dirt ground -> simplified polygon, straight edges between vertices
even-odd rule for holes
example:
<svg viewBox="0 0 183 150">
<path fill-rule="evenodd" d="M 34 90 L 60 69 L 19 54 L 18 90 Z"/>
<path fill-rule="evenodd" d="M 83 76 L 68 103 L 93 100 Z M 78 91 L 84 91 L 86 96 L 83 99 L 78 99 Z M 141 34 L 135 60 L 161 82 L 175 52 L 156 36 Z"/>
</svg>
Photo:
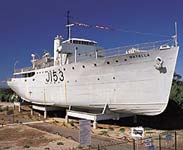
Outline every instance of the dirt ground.
<svg viewBox="0 0 183 150">
<path fill-rule="evenodd" d="M 33 128 L 29 127 L 25 125 L 14 125 L 12 126 L 5 126 L 0 128 L 0 150 L 8 149 L 15 150 L 27 149 L 32 150 L 41 150 L 45 149 L 50 150 L 57 150 L 69 148 L 77 148 L 79 144 L 79 143 L 69 139 L 67 139 L 58 135 L 52 134 Z"/>
<path fill-rule="evenodd" d="M 0 116 L 0 150 L 10 149 L 13 150 L 20 150 L 24 149 L 37 150 L 59 150 L 82 149 L 79 145 L 79 120 L 75 119 L 69 119 L 69 123 L 67 125 L 64 118 L 49 118 L 44 120 L 40 112 L 35 112 L 32 117 L 30 113 L 30 109 L 26 106 L 22 108 L 24 109 L 20 114 L 17 109 L 14 111 L 12 105 L 8 104 L 4 105 L 0 103 L 0 109 L 1 107 Z M 109 123 L 99 123 L 97 129 L 91 128 L 92 137 L 91 138 L 91 149 L 99 149 L 97 148 L 108 150 L 117 150 L 121 149 L 126 150 L 133 149 L 133 140 L 131 136 L 131 126 L 122 126 Z M 162 136 L 162 150 L 167 149 L 174 149 L 174 131 L 162 130 L 157 130 L 149 128 L 145 128 L 144 138 L 153 137 L 153 141 L 154 145 L 158 148 L 159 143 L 158 139 L 160 133 Z M 177 150 L 183 150 L 183 131 L 178 129 L 177 134 L 177 142 L 178 146 Z M 139 140 L 139 149 L 144 150 L 148 149 L 144 145 L 144 140 Z M 166 136 L 167 132 L 172 134 L 172 138 L 171 142 L 166 142 Z"/>
</svg>

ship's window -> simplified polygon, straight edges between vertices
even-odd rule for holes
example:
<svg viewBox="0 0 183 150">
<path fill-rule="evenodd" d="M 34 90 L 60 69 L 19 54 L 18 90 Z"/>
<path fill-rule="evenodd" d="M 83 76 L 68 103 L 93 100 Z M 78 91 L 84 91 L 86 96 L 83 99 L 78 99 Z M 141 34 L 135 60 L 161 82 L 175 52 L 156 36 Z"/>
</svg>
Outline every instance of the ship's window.
<svg viewBox="0 0 183 150">
<path fill-rule="evenodd" d="M 137 55 L 140 57 L 141 57 L 141 55 Z"/>
<path fill-rule="evenodd" d="M 76 68 L 72 67 L 73 70 Z"/>
<path fill-rule="evenodd" d="M 135 58 L 135 56 L 132 57 Z"/>
<path fill-rule="evenodd" d="M 25 82 L 27 81 L 26 79 Z"/>
<path fill-rule="evenodd" d="M 116 60 L 116 64 L 117 63 L 120 61 Z"/>
<path fill-rule="evenodd" d="M 35 72 L 29 72 L 31 73 L 26 73 L 22 74 L 22 77 L 27 78 L 27 77 L 31 77 L 35 75 Z"/>
<path fill-rule="evenodd" d="M 132 58 L 132 56 L 129 56 L 129 58 Z"/>
<path fill-rule="evenodd" d="M 64 71 L 67 69 L 63 68 Z"/>
<path fill-rule="evenodd" d="M 74 81 L 77 82 L 77 80 Z"/>
<path fill-rule="evenodd" d="M 79 53 L 78 55 L 80 56 L 82 54 Z"/>
<path fill-rule="evenodd" d="M 97 65 L 95 62 L 94 66 L 96 67 Z"/>
<path fill-rule="evenodd" d="M 69 83 L 69 81 L 66 82 Z"/>
<path fill-rule="evenodd" d="M 107 60 L 107 64 L 110 64 L 109 60 L 108 62 Z"/>
<path fill-rule="evenodd" d="M 147 54 L 147 56 L 150 56 L 150 54 Z"/>
<path fill-rule="evenodd" d="M 85 68 L 84 64 L 82 67 Z"/>
<path fill-rule="evenodd" d="M 112 78 L 115 79 L 115 77 Z"/>
<path fill-rule="evenodd" d="M 124 59 L 124 61 L 127 61 L 127 59 Z"/>
<path fill-rule="evenodd" d="M 32 81 L 35 81 L 35 79 L 32 79 Z"/>
<path fill-rule="evenodd" d="M 96 80 L 101 80 L 99 78 Z"/>
</svg>

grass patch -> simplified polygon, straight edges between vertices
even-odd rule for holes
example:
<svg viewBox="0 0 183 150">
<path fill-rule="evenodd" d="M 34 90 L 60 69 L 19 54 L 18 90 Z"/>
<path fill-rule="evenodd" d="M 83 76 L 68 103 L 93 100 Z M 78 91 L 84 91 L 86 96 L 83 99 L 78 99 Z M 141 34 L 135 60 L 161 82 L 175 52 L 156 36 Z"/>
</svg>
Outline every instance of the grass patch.
<svg viewBox="0 0 183 150">
<path fill-rule="evenodd" d="M 80 150 L 80 149 L 84 149 L 83 148 L 80 144 L 77 148 Z"/>
<path fill-rule="evenodd" d="M 147 131 L 150 130 L 154 130 L 151 128 L 147 127 L 143 128 Z"/>
<path fill-rule="evenodd" d="M 3 148 L 5 149 L 10 149 L 12 147 L 8 146 L 6 147 Z"/>
<path fill-rule="evenodd" d="M 57 145 L 64 145 L 64 143 L 62 142 L 57 142 Z"/>
<path fill-rule="evenodd" d="M 101 135 L 108 136 L 108 131 L 104 130 L 102 130 L 100 134 Z"/>
<path fill-rule="evenodd" d="M 122 133 L 126 132 L 125 131 L 125 128 L 121 128 L 118 130 Z"/>
<path fill-rule="evenodd" d="M 74 126 L 74 121 L 72 120 L 69 122 L 71 126 Z"/>
<path fill-rule="evenodd" d="M 153 134 L 155 132 L 147 131 L 149 132 L 144 132 L 147 134 Z"/>
<path fill-rule="evenodd" d="M 24 148 L 30 148 L 30 146 L 28 145 L 24 145 L 23 149 Z"/>
</svg>

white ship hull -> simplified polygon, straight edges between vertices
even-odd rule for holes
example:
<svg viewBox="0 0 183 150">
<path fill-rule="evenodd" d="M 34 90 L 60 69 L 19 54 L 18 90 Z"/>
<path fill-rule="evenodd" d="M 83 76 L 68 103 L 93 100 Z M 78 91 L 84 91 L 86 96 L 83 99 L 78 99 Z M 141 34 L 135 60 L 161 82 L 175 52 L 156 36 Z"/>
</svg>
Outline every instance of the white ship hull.
<svg viewBox="0 0 183 150">
<path fill-rule="evenodd" d="M 7 84 L 23 99 L 32 103 L 44 105 L 51 105 L 63 107 L 71 106 L 78 107 L 82 107 L 103 108 L 107 103 L 111 111 L 130 114 L 151 115 L 156 115 L 162 113 L 165 109 L 168 103 L 170 91 L 178 53 L 178 47 L 173 47 L 165 50 L 153 50 L 131 54 L 127 54 L 87 61 L 68 64 L 61 66 L 54 66 L 35 70 L 35 75 L 28 78 L 12 78 Z M 159 70 L 155 68 L 155 60 L 157 57 L 161 57 L 163 61 L 163 67 Z"/>
</svg>

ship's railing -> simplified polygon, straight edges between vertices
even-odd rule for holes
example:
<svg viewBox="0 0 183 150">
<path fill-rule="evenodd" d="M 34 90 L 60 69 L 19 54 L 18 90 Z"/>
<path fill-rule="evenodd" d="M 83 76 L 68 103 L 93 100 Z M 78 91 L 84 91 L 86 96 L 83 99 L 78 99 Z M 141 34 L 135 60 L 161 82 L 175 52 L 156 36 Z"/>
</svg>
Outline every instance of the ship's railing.
<svg viewBox="0 0 183 150">
<path fill-rule="evenodd" d="M 16 69 L 15 68 L 14 73 L 20 73 L 32 71 L 43 68 L 47 68 L 48 67 L 53 66 L 53 62 L 48 62 L 48 63 L 40 65 L 41 66 L 36 66 L 35 68 L 31 67 L 27 67 L 19 69 Z"/>
<path fill-rule="evenodd" d="M 131 50 L 141 51 L 156 50 L 160 50 L 162 46 L 166 46 L 170 47 L 174 45 L 174 41 L 170 39 L 168 40 L 158 41 L 145 43 L 132 45 L 125 46 L 109 49 L 104 49 L 95 51 L 88 53 L 77 55 L 77 51 L 75 50 L 74 54 L 75 58 L 74 59 L 76 60 L 71 60 L 70 63 L 82 61 L 86 61 L 94 59 L 98 59 L 102 57 L 102 58 L 107 57 L 109 57 L 121 55 L 128 53 Z M 34 68 L 30 67 L 19 69 L 14 70 L 14 73 L 18 73 L 32 71 L 34 70 L 48 67 L 53 66 L 53 61 L 45 64 L 44 63 L 41 65 Z M 83 58 L 85 59 L 82 59 Z"/>
<path fill-rule="evenodd" d="M 145 43 L 132 45 L 125 46 L 109 49 L 105 49 L 95 52 L 95 54 L 90 53 L 89 55 L 91 56 L 95 55 L 95 58 L 98 58 L 97 55 L 99 56 L 104 55 L 104 57 L 107 57 L 116 56 L 128 53 L 129 50 L 133 49 L 139 51 L 157 50 L 160 50 L 162 46 L 166 46 L 169 47 L 173 46 L 174 43 L 172 39 L 168 40 L 158 41 Z"/>
</svg>

